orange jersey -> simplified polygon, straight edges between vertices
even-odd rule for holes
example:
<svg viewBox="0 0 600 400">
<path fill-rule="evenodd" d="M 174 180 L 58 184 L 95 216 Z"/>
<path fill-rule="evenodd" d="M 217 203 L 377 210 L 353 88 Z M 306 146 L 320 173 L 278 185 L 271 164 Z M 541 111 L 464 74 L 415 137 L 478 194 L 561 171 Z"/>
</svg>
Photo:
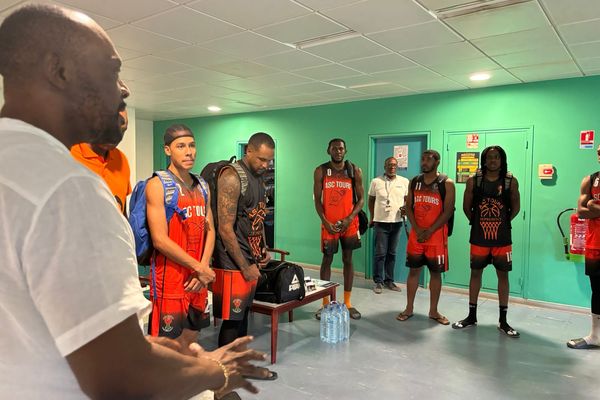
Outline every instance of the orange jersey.
<svg viewBox="0 0 600 400">
<path fill-rule="evenodd" d="M 413 192 L 413 211 L 416 222 L 419 227 L 426 228 L 432 226 L 443 212 L 443 204 L 438 186 L 439 184 L 437 179 L 428 185 L 416 177 L 412 179 L 417 179 Z M 427 243 L 445 243 L 445 233 L 448 225 L 444 225 L 442 228 L 433 233 Z"/>
<path fill-rule="evenodd" d="M 588 220 L 588 228 L 586 238 L 586 249 L 600 249 L 600 218 L 593 218 Z M 600 176 L 597 172 L 590 177 L 591 192 L 591 196 L 596 202 L 600 202 Z"/>
<path fill-rule="evenodd" d="M 106 183 L 113 195 L 122 213 L 125 213 L 126 198 L 132 191 L 130 180 L 130 168 L 126 156 L 118 149 L 114 149 L 109 151 L 106 159 L 95 153 L 88 144 L 82 143 L 73 146 L 70 151 L 72 156 L 79 162 L 102 178 Z"/>
<path fill-rule="evenodd" d="M 349 216 L 354 208 L 352 186 L 352 179 L 349 177 L 345 168 L 339 171 L 331 167 L 329 163 L 321 165 L 323 173 L 322 200 L 325 218 L 330 222 L 334 223 Z"/>
<path fill-rule="evenodd" d="M 185 188 L 177 182 L 176 184 L 179 190 L 178 207 L 186 212 L 187 219 L 183 220 L 179 215 L 174 214 L 170 221 L 168 226 L 169 238 L 196 260 L 201 260 L 203 254 L 205 238 L 206 206 L 203 195 L 198 184 L 192 189 Z M 175 299 L 184 297 L 184 284 L 192 272 L 190 269 L 177 264 L 160 253 L 155 251 L 154 259 L 156 270 L 156 285 L 158 297 Z"/>
</svg>

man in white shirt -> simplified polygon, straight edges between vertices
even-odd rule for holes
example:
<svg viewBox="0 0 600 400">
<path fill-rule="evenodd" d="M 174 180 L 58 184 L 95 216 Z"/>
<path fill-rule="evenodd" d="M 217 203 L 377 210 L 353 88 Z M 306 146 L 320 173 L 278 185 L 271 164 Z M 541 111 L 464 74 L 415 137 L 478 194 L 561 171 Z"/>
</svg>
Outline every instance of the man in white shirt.
<svg viewBox="0 0 600 400">
<path fill-rule="evenodd" d="M 241 375 L 257 371 L 248 361 L 265 358 L 263 354 L 245 348 L 251 338 L 244 338 L 223 349 L 207 354 L 196 344 L 183 348 L 173 341 L 144 339 L 139 320 L 149 312 L 150 303 L 143 297 L 138 280 L 132 233 L 127 221 L 114 205 L 114 198 L 100 178 L 75 161 L 67 150 L 76 142 L 111 143 L 120 141 L 119 112 L 124 109 L 129 90 L 119 78 L 120 60 L 107 34 L 87 16 L 54 6 L 26 6 L 9 15 L 0 26 L 0 73 L 3 77 L 5 104 L 0 113 L 0 252 L 4 261 L 0 273 L 0 319 L 4 327 L 0 340 L 0 396 L 22 399 L 141 398 L 187 398 L 202 391 L 212 389 L 224 394 L 238 387 L 258 391 Z"/>
<path fill-rule="evenodd" d="M 368 204 L 370 215 L 370 224 L 375 230 L 375 247 L 373 269 L 374 291 L 377 295 L 382 293 L 384 286 L 393 291 L 402 291 L 394 282 L 394 270 L 396 258 L 396 250 L 404 217 L 404 210 L 405 198 L 408 192 L 409 181 L 406 177 L 396 175 L 398 162 L 394 157 L 390 157 L 385 160 L 384 167 L 384 174 L 373 179 L 368 192 L 369 197 Z"/>
</svg>

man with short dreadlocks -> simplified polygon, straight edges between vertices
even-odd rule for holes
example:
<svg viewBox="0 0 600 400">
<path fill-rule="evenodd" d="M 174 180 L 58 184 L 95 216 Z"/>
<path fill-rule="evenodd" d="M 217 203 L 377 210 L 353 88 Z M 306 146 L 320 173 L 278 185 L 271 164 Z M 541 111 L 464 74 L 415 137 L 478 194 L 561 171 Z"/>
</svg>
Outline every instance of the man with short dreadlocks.
<svg viewBox="0 0 600 400">
<path fill-rule="evenodd" d="M 471 272 L 469 290 L 469 313 L 466 318 L 453 324 L 455 330 L 477 325 L 477 302 L 481 284 L 482 274 L 485 267 L 490 264 L 494 265 L 498 278 L 499 320 L 498 329 L 503 333 L 512 338 L 517 338 L 521 335 L 508 324 L 506 319 L 509 295 L 509 281 L 508 274 L 512 269 L 512 254 L 511 221 L 520 211 L 520 198 L 517 179 L 508 170 L 506 152 L 499 146 L 490 146 L 483 150 L 481 157 L 481 167 L 476 174 L 468 179 L 464 194 L 463 209 L 471 225 L 470 240 L 470 262 Z"/>
</svg>

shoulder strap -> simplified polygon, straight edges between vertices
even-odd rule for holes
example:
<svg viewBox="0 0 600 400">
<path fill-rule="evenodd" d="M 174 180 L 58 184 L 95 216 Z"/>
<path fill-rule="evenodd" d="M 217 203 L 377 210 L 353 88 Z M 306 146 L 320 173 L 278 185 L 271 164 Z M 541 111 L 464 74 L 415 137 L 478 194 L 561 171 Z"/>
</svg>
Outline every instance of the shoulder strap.
<svg viewBox="0 0 600 400">
<path fill-rule="evenodd" d="M 173 178 L 169 172 L 164 170 L 155 171 L 154 175 L 158 176 L 163 186 L 164 192 L 165 204 L 177 203 L 178 195 L 177 188 L 175 182 Z M 175 200 L 173 203 L 173 198 Z"/>
<path fill-rule="evenodd" d="M 439 174 L 437 179 L 438 183 L 438 189 L 440 193 L 441 200 L 443 205 L 445 200 L 446 190 L 445 183 L 448 178 L 448 176 L 444 174 Z"/>
<path fill-rule="evenodd" d="M 590 188 L 589 193 L 591 197 L 592 194 L 592 188 L 596 179 L 598 179 L 600 175 L 600 171 L 598 171 L 590 175 Z"/>
<path fill-rule="evenodd" d="M 505 191 L 509 191 L 510 190 L 513 177 L 513 174 L 509 171 L 508 171 L 505 177 L 504 182 L 504 187 Z"/>
<path fill-rule="evenodd" d="M 353 204 L 356 204 L 358 201 L 355 186 L 356 185 L 355 180 L 354 165 L 348 160 L 345 161 L 345 166 L 346 172 L 351 179 L 352 183 L 352 188 Z"/>
<path fill-rule="evenodd" d="M 207 182 L 199 175 L 195 173 L 191 173 L 192 177 L 195 178 L 199 186 L 199 188 L 203 196 L 205 203 L 206 204 L 208 200 L 208 196 L 209 190 Z"/>
<path fill-rule="evenodd" d="M 248 178 L 246 173 L 244 169 L 240 166 L 238 162 L 233 162 L 235 163 L 230 164 L 235 170 L 240 178 L 241 190 L 240 192 L 241 196 L 244 196 L 247 190 L 248 184 Z"/>
<path fill-rule="evenodd" d="M 179 193 L 175 182 L 169 171 L 163 170 L 155 171 L 153 175 L 158 176 L 163 186 L 165 206 L 165 211 L 168 222 L 169 222 L 174 212 L 180 215 L 182 219 L 186 219 L 185 211 L 181 210 L 177 205 L 178 201 Z"/>
</svg>

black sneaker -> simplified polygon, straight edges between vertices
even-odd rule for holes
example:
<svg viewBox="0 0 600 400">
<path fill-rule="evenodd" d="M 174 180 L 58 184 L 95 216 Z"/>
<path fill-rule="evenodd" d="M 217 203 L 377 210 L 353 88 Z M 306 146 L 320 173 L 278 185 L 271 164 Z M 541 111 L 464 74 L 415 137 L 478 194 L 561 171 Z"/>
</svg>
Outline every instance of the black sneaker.
<svg viewBox="0 0 600 400">
<path fill-rule="evenodd" d="M 395 284 L 396 283 L 389 281 L 391 282 L 386 282 L 385 285 L 388 289 L 394 291 L 401 292 L 401 288 Z"/>
</svg>

